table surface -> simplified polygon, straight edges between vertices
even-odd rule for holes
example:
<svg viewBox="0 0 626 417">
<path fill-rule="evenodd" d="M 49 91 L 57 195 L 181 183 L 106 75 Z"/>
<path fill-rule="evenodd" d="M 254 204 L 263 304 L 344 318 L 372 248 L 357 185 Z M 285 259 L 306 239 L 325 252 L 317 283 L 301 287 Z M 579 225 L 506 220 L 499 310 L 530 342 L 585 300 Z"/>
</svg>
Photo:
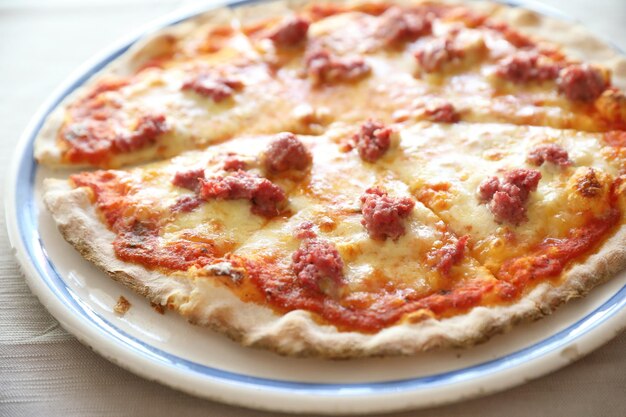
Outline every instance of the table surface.
<svg viewBox="0 0 626 417">
<path fill-rule="evenodd" d="M 138 377 L 110 363 L 82 345 L 50 316 L 28 289 L 10 248 L 3 223 L 0 227 L 0 416 L 32 416 L 149 415 L 154 417 L 175 415 L 196 416 L 268 416 L 272 414 L 233 407 L 192 397 Z M 7 169 L 19 135 L 37 108 L 58 84 L 83 61 L 141 24 L 192 2 L 181 0 L 0 0 L 0 127 L 0 170 Z M 520 416 L 626 416 L 626 332 L 600 349 L 562 370 L 508 391 L 464 402 L 428 410 L 400 413 L 393 416 Z M 582 21 L 597 34 L 626 50 L 626 0 L 545 0 L 549 4 Z M 5 223 L 4 205 L 0 205 L 0 222 Z M 3 174 L 0 191 L 2 196 L 6 178 Z"/>
</svg>

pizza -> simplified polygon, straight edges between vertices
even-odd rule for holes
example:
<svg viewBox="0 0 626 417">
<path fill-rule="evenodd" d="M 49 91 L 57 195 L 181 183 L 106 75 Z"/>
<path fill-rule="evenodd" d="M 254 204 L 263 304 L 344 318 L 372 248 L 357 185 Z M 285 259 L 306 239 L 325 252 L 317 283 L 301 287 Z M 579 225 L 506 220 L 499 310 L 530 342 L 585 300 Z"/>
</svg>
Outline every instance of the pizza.
<svg viewBox="0 0 626 417">
<path fill-rule="evenodd" d="M 262 347 L 286 355 L 337 358 L 413 354 L 434 348 L 471 346 L 510 329 L 515 323 L 541 318 L 569 299 L 582 296 L 626 267 L 626 180 L 626 96 L 620 88 L 626 81 L 626 60 L 578 26 L 521 9 L 492 3 L 404 2 L 308 2 L 270 3 L 213 11 L 162 30 L 142 40 L 65 100 L 48 118 L 35 143 L 35 158 L 45 167 L 73 169 L 66 179 L 44 180 L 44 201 L 64 238 L 91 262 L 156 305 L 179 313 L 194 324 L 210 327 L 248 346 Z"/>
</svg>

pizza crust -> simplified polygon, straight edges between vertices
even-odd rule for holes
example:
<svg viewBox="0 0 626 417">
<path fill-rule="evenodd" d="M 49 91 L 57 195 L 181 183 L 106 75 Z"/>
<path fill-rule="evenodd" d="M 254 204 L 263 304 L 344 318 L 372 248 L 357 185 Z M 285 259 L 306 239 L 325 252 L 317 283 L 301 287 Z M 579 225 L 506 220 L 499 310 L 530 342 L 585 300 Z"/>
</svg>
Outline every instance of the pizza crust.
<svg viewBox="0 0 626 417">
<path fill-rule="evenodd" d="M 299 309 L 280 316 L 269 308 L 255 303 L 245 303 L 210 277 L 187 278 L 181 275 L 168 275 L 119 261 L 114 254 L 112 246 L 114 235 L 99 219 L 89 199 L 89 193 L 85 188 L 72 189 L 66 180 L 49 179 L 44 181 L 44 201 L 65 239 L 77 249 L 83 257 L 103 270 L 111 277 L 153 302 L 174 309 L 193 324 L 209 327 L 222 333 L 246 346 L 265 348 L 287 356 L 315 356 L 327 358 L 352 358 L 378 356 L 411 355 L 423 351 L 447 347 L 468 347 L 485 341 L 497 334 L 505 332 L 520 322 L 535 320 L 549 314 L 566 301 L 583 296 L 594 287 L 611 277 L 626 267 L 626 226 L 622 226 L 600 249 L 583 263 L 576 264 L 564 274 L 558 286 L 543 282 L 514 304 L 494 307 L 476 307 L 466 314 L 439 320 L 431 318 L 412 323 L 406 320 L 374 334 L 338 331 L 334 326 L 319 324 L 311 313 Z"/>
</svg>

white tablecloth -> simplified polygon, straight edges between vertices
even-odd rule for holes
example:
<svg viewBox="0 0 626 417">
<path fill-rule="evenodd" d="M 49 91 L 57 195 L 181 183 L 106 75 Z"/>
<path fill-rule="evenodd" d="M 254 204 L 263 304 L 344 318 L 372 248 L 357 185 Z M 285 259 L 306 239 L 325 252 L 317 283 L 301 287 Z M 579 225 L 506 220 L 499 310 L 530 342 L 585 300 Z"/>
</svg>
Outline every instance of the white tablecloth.
<svg viewBox="0 0 626 417">
<path fill-rule="evenodd" d="M 140 378 L 110 363 L 79 343 L 58 325 L 29 291 L 10 250 L 4 225 L 0 229 L 0 416 L 82 416 L 101 415 L 124 416 L 266 416 L 271 414 L 233 407 L 195 398 Z M 43 100 L 78 64 L 139 25 L 189 2 L 178 0 L 101 0 L 91 1 L 69 0 L 0 0 L 0 173 L 9 165 L 14 146 L 28 120 Z M 626 416 L 626 334 L 622 334 L 605 346 L 565 369 L 505 392 L 435 409 L 403 413 L 396 416 L 558 416 L 581 417 Z M 585 0 L 565 1 L 549 0 L 550 4 L 583 21 L 596 32 L 626 49 L 626 0 Z M 1 220 L 4 224 L 4 207 L 0 206 Z M 3 175 L 0 187 L 6 182 Z"/>
</svg>

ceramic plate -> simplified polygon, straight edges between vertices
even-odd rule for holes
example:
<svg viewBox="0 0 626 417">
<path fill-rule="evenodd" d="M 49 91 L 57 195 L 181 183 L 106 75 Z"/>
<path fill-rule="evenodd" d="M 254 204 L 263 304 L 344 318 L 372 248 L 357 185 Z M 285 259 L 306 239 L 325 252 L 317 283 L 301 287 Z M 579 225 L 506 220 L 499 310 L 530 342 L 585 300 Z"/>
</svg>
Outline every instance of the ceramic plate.
<svg viewBox="0 0 626 417">
<path fill-rule="evenodd" d="M 219 334 L 187 324 L 183 319 L 172 313 L 161 315 L 152 310 L 148 302 L 112 280 L 81 257 L 61 236 L 41 201 L 41 179 L 48 177 L 67 178 L 67 173 L 53 172 L 37 166 L 32 157 L 34 140 L 45 118 L 60 101 L 94 74 L 129 48 L 138 37 L 159 27 L 174 24 L 192 16 L 198 12 L 186 12 L 170 16 L 142 30 L 84 66 L 59 89 L 32 120 L 18 146 L 6 195 L 7 221 L 11 242 L 31 288 L 45 306 L 69 332 L 109 360 L 143 377 L 195 395 L 247 407 L 280 411 L 330 413 L 376 413 L 437 405 L 506 389 L 564 366 L 606 342 L 620 332 L 626 324 L 626 272 L 594 290 L 588 297 L 568 304 L 553 315 L 537 322 L 518 326 L 508 334 L 495 337 L 487 343 L 468 350 L 450 350 L 423 354 L 415 357 L 337 361 L 285 358 L 268 352 L 241 347 Z M 121 294 L 134 306 L 122 317 L 115 315 L 112 308 Z"/>
</svg>

